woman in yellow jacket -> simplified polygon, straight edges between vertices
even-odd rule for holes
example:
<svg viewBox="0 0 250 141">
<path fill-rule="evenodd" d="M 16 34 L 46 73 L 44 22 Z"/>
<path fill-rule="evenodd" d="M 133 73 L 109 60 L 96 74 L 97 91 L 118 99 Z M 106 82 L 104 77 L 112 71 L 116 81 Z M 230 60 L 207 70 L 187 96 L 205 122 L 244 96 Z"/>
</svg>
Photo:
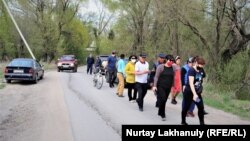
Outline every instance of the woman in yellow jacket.
<svg viewBox="0 0 250 141">
<path fill-rule="evenodd" d="M 137 97 L 137 91 L 135 87 L 135 64 L 137 60 L 137 56 L 133 55 L 132 54 L 129 58 L 129 62 L 127 63 L 125 67 L 126 79 L 126 83 L 128 91 L 128 95 L 130 103 L 131 102 L 135 102 L 135 101 Z M 132 92 L 133 90 L 133 94 L 132 96 Z"/>
</svg>

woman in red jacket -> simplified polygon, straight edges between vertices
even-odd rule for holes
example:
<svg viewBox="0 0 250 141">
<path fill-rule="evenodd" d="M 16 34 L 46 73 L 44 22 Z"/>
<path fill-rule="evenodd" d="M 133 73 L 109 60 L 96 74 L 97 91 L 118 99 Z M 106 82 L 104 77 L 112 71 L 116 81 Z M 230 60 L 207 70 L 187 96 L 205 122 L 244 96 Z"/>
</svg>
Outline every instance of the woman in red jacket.
<svg viewBox="0 0 250 141">
<path fill-rule="evenodd" d="M 171 103 L 173 104 L 177 104 L 176 98 L 181 91 L 181 68 L 180 66 L 181 60 L 180 56 L 177 56 L 175 59 L 175 63 L 173 65 L 175 72 L 174 85 L 171 90 L 172 99 Z"/>
</svg>

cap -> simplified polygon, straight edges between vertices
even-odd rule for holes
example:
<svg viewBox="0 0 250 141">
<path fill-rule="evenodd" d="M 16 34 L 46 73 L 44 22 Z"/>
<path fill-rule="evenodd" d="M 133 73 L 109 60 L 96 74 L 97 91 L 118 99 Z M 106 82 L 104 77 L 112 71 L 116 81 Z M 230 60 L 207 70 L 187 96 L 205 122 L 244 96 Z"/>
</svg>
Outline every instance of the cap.
<svg viewBox="0 0 250 141">
<path fill-rule="evenodd" d="M 167 57 L 166 56 L 164 53 L 160 53 L 159 52 L 158 57 L 163 58 Z"/>
<path fill-rule="evenodd" d="M 139 56 L 143 58 L 146 58 L 147 56 L 147 54 L 143 53 L 142 52 Z"/>
<path fill-rule="evenodd" d="M 176 56 L 175 60 L 181 59 L 180 56 Z"/>
<path fill-rule="evenodd" d="M 189 57 L 191 58 L 188 58 L 187 63 L 193 63 L 193 57 Z"/>
</svg>

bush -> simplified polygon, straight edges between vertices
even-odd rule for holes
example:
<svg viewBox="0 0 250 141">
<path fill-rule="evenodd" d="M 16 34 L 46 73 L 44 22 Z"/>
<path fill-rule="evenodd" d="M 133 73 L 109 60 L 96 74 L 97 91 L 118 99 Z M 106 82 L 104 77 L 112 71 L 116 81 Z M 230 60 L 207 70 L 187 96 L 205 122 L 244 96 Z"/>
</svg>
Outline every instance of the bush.
<svg viewBox="0 0 250 141">
<path fill-rule="evenodd" d="M 250 102 L 250 84 L 249 86 L 246 82 L 245 85 L 244 83 L 240 89 L 238 89 L 238 92 L 237 90 L 235 94 L 237 99 L 244 100 L 249 100 Z"/>
<path fill-rule="evenodd" d="M 242 83 L 244 79 L 247 69 L 247 65 L 246 65 L 249 60 L 247 60 L 248 57 L 246 52 L 244 52 L 237 54 L 224 68 L 224 70 L 221 75 L 222 84 L 223 83 L 227 85 L 233 85 Z"/>
</svg>

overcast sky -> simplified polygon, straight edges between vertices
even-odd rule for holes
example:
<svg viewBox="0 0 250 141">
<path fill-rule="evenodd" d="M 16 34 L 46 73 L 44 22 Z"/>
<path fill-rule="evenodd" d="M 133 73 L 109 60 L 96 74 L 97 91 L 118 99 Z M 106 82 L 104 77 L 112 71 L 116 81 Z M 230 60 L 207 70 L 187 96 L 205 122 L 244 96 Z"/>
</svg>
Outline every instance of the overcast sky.
<svg viewBox="0 0 250 141">
<path fill-rule="evenodd" d="M 114 13 L 108 12 L 110 11 L 106 8 L 104 6 L 99 0 L 88 0 L 87 2 L 83 2 L 80 7 L 79 12 L 79 14 L 82 19 L 86 21 L 94 21 L 94 25 L 98 26 L 98 23 L 97 23 L 100 17 L 99 16 L 103 16 L 105 15 L 107 21 L 111 15 L 112 19 L 107 26 L 108 30 L 112 24 L 115 23 L 116 15 Z M 104 10 L 105 14 L 103 13 L 101 14 Z"/>
<path fill-rule="evenodd" d="M 91 12 L 98 13 L 100 11 L 98 7 L 101 7 L 101 4 L 99 0 L 89 0 L 86 2 L 82 3 L 80 8 L 79 11 L 82 15 L 83 14 Z"/>
</svg>

